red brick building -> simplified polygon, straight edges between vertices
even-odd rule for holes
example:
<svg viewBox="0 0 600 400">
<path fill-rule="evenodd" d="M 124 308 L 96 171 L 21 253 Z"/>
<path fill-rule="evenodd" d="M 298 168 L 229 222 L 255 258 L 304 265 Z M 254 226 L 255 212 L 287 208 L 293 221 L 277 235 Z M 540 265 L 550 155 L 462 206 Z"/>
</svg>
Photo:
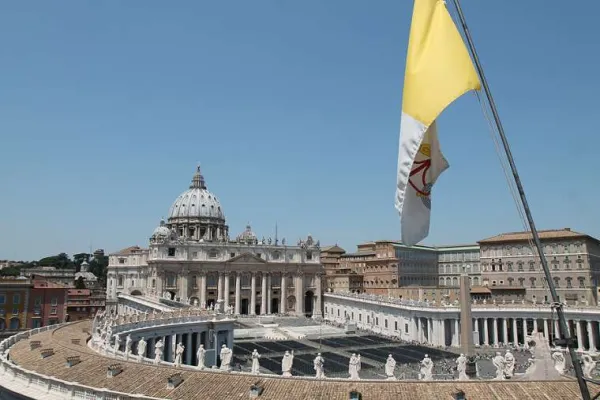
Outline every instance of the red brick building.
<svg viewBox="0 0 600 400">
<path fill-rule="evenodd" d="M 34 279 L 31 284 L 27 317 L 27 328 L 35 328 L 65 322 L 66 318 L 68 287 L 61 284 L 39 279 Z"/>
</svg>

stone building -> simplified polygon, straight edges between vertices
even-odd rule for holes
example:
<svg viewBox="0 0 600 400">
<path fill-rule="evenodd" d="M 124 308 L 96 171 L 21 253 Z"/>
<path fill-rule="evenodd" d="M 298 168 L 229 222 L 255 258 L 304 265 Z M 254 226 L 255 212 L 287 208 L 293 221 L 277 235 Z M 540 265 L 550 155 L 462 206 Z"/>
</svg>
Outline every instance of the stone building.
<svg viewBox="0 0 600 400">
<path fill-rule="evenodd" d="M 435 246 L 438 254 L 439 282 L 439 287 L 459 287 L 459 278 L 462 273 L 466 273 L 470 276 L 471 286 L 477 286 L 481 285 L 481 273 L 479 261 L 480 257 L 480 249 L 478 244 L 471 244 L 468 245 Z"/>
<path fill-rule="evenodd" d="M 566 301 L 572 304 L 576 302 L 597 302 L 598 275 L 600 274 L 600 241 L 588 235 L 572 231 L 569 227 L 563 229 L 539 231 L 540 237 L 554 282 L 561 301 Z M 497 290 L 504 289 L 525 288 L 524 295 L 527 300 L 541 302 L 550 300 L 548 288 L 538 255 L 532 242 L 531 234 L 526 232 L 515 232 L 502 234 L 479 241 L 483 285 Z"/>
<path fill-rule="evenodd" d="M 221 204 L 217 197 L 207 189 L 205 181 L 198 167 L 189 188 L 177 197 L 170 208 L 167 222 L 162 221 L 151 236 L 148 250 L 134 246 L 109 256 L 107 291 L 107 308 L 116 306 L 118 293 L 166 297 L 188 303 L 225 308 L 232 306 L 235 314 L 265 314 L 292 313 L 298 315 L 322 315 L 321 296 L 321 278 L 323 270 L 320 260 L 320 244 L 310 236 L 294 244 L 286 243 L 285 239 L 258 237 L 249 226 L 232 240 L 229 235 L 229 230 Z"/>
</svg>

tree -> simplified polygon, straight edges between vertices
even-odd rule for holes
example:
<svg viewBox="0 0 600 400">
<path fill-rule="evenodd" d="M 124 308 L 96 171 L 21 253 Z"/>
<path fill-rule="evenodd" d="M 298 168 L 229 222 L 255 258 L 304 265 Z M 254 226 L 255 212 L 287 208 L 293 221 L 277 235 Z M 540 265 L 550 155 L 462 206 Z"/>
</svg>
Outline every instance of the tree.
<svg viewBox="0 0 600 400">
<path fill-rule="evenodd" d="M 20 272 L 21 266 L 9 266 L 0 270 L 0 276 L 19 276 L 20 274 Z"/>
<path fill-rule="evenodd" d="M 74 268 L 75 266 L 66 253 L 60 253 L 59 255 L 46 257 L 39 260 L 38 264 L 41 266 L 51 266 L 62 269 L 67 268 Z"/>
<path fill-rule="evenodd" d="M 86 289 L 85 283 L 83 278 L 81 275 L 75 282 L 75 289 Z"/>
</svg>

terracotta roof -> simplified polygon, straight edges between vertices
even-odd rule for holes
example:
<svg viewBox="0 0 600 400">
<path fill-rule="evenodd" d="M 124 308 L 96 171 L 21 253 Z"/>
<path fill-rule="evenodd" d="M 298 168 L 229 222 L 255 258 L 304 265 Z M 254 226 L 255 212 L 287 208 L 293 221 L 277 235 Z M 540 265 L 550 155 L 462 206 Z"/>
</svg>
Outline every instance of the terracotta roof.
<svg viewBox="0 0 600 400">
<path fill-rule="evenodd" d="M 115 253 L 110 254 L 112 255 L 119 256 L 125 256 L 134 254 L 139 253 L 147 249 L 145 249 L 138 246 L 132 246 L 127 248 L 126 248 L 119 251 Z"/>
<path fill-rule="evenodd" d="M 333 245 L 331 246 L 327 246 L 321 249 L 321 252 L 338 253 L 345 253 L 345 250 L 337 245 Z"/>
<path fill-rule="evenodd" d="M 478 241 L 478 243 L 512 242 L 515 241 L 523 241 L 532 239 L 531 231 L 523 231 L 521 232 L 514 232 L 504 233 Z M 573 231 L 569 228 L 562 228 L 564 229 L 548 230 L 544 230 L 538 231 L 541 240 L 548 239 L 571 238 L 581 238 L 588 237 L 597 241 L 597 239 L 581 233 Z"/>
<path fill-rule="evenodd" d="M 30 339 L 42 341 L 41 348 L 52 347 L 56 354 L 40 361 L 39 350 L 30 351 L 28 339 L 17 342 L 10 350 L 11 359 L 23 368 L 68 381 L 75 381 L 89 386 L 168 399 L 190 400 L 195 399 L 236 400 L 248 398 L 250 386 L 256 383 L 264 388 L 259 400 L 324 400 L 347 400 L 352 389 L 360 392 L 365 400 L 375 399 L 381 400 L 451 399 L 459 389 L 464 391 L 467 399 L 490 400 L 573 400 L 581 397 L 576 381 L 571 379 L 558 381 L 434 381 L 430 382 L 410 381 L 355 381 L 331 379 L 317 381 L 313 379 L 297 378 L 285 378 L 267 375 L 256 376 L 245 374 L 231 374 L 178 369 L 184 380 L 176 389 L 167 389 L 166 378 L 174 373 L 173 367 L 151 365 L 118 360 L 124 367 L 123 372 L 115 377 L 107 378 L 106 369 L 115 360 L 96 353 L 84 344 L 89 337 L 90 320 L 77 322 L 55 330 L 36 334 Z M 81 363 L 71 368 L 65 367 L 65 356 L 80 355 Z M 71 343 L 71 338 L 80 338 L 82 344 L 76 345 Z M 594 394 L 600 387 L 590 384 L 590 389 Z"/>
</svg>

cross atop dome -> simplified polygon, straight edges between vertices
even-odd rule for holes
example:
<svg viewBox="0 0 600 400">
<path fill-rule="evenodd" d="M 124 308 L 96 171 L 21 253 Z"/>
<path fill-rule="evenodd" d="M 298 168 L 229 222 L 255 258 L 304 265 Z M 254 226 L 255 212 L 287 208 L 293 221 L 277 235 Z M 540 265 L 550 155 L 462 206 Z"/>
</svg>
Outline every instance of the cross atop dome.
<svg viewBox="0 0 600 400">
<path fill-rule="evenodd" d="M 190 189 L 197 188 L 202 189 L 206 189 L 205 181 L 203 176 L 201 173 L 201 168 L 199 163 L 198 163 L 196 172 L 195 173 L 192 180 L 192 184 L 190 185 Z"/>
</svg>

